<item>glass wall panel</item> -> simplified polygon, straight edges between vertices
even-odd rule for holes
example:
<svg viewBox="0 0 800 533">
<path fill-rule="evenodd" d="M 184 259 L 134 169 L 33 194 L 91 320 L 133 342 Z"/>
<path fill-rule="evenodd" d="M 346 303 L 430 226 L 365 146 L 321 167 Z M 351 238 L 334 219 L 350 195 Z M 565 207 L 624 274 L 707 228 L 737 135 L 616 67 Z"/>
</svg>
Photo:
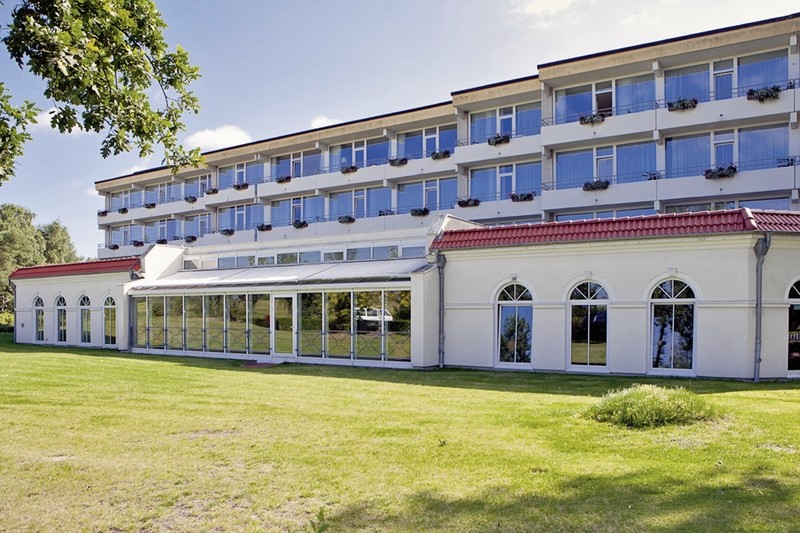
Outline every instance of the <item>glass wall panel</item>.
<svg viewBox="0 0 800 533">
<path fill-rule="evenodd" d="M 607 313 L 607 305 L 587 305 L 573 304 L 571 322 L 571 364 L 576 365 L 593 365 L 602 366 L 606 365 L 607 331 L 606 323 Z"/>
<path fill-rule="evenodd" d="M 710 167 L 711 152 L 709 133 L 691 136 L 672 138 L 667 138 L 665 143 L 666 161 L 666 178 L 672 178 L 703 175 L 704 171 Z"/>
<path fill-rule="evenodd" d="M 133 315 L 135 318 L 135 331 L 134 346 L 143 348 L 147 346 L 147 299 L 143 297 L 133 298 Z"/>
<path fill-rule="evenodd" d="M 367 189 L 367 217 L 373 217 L 383 213 L 390 211 L 392 207 L 391 202 L 391 190 L 387 187 L 383 187 L 379 188 L 375 188 Z"/>
<path fill-rule="evenodd" d="M 439 152 L 448 151 L 452 154 L 455 150 L 457 141 L 457 128 L 455 124 L 452 125 L 439 127 L 438 150 Z"/>
<path fill-rule="evenodd" d="M 365 359 L 380 359 L 382 355 L 382 326 L 384 322 L 384 311 L 382 303 L 382 294 L 378 291 L 372 292 L 354 292 L 356 320 L 355 341 L 355 352 L 356 358 Z"/>
<path fill-rule="evenodd" d="M 709 100 L 709 64 L 698 65 L 669 70 L 665 70 L 665 97 L 668 102 L 673 102 L 681 98 L 688 99 L 695 98 L 701 102 L 705 102 Z"/>
<path fill-rule="evenodd" d="M 345 191 L 347 192 L 333 193 L 330 195 L 329 204 L 330 215 L 332 220 L 337 219 L 341 216 L 348 215 L 353 216 L 353 195 L 352 191 Z M 287 218 L 288 216 L 288 210 L 287 212 Z"/>
<path fill-rule="evenodd" d="M 328 357 L 341 358 L 350 358 L 352 349 L 351 346 L 351 321 L 352 313 L 350 292 L 331 292 L 325 294 L 326 302 L 326 353 Z"/>
<path fill-rule="evenodd" d="M 562 189 L 580 187 L 587 181 L 593 179 L 593 152 L 590 148 L 589 150 L 584 150 L 556 153 L 556 189 Z"/>
<path fill-rule="evenodd" d="M 319 174 L 321 167 L 321 152 L 318 150 L 309 151 L 303 152 L 302 159 L 302 172 L 303 176 L 309 176 Z"/>
<path fill-rule="evenodd" d="M 397 213 L 409 213 L 412 209 L 420 207 L 423 205 L 423 182 L 416 182 L 418 183 L 399 184 L 397 190 Z"/>
<path fill-rule="evenodd" d="M 588 115 L 592 113 L 592 85 L 585 85 L 556 91 L 556 123 L 560 124 L 577 121 L 581 115 Z"/>
<path fill-rule="evenodd" d="M 299 342 L 298 351 L 299 355 L 310 356 L 321 356 L 323 351 L 322 340 L 322 322 L 323 318 L 322 307 L 322 293 L 300 293 L 298 296 L 298 328 L 299 332 L 298 341 Z"/>
<path fill-rule="evenodd" d="M 790 298 L 794 298 L 792 302 L 789 306 L 789 321 L 788 344 L 788 370 L 792 371 L 796 370 L 800 370 L 800 282 L 796 282 L 793 287 L 795 294 L 790 293 Z"/>
<path fill-rule="evenodd" d="M 439 180 L 439 200 L 438 209 L 450 209 L 455 206 L 457 199 L 457 178 L 446 178 Z"/>
<path fill-rule="evenodd" d="M 483 201 L 493 201 L 497 200 L 497 170 L 495 166 L 490 168 L 472 170 L 470 176 L 470 197 L 479 199 Z"/>
<path fill-rule="evenodd" d="M 204 343 L 203 304 L 203 297 L 198 295 L 196 296 L 185 296 L 184 304 L 185 310 L 185 330 L 186 350 L 203 351 Z"/>
<path fill-rule="evenodd" d="M 408 132 L 398 135 L 398 156 L 407 158 L 408 159 L 417 159 L 423 157 L 423 131 L 418 131 Z"/>
<path fill-rule="evenodd" d="M 653 304 L 653 368 L 692 369 L 694 309 L 694 305 Z"/>
<path fill-rule="evenodd" d="M 224 352 L 224 347 L 225 312 L 224 311 L 224 297 L 221 295 L 206 295 L 204 298 L 205 314 L 206 346 L 206 351 L 217 352 Z"/>
<path fill-rule="evenodd" d="M 516 134 L 520 136 L 527 136 L 540 134 L 541 124 L 541 102 L 535 102 L 533 103 L 520 105 L 516 106 Z"/>
<path fill-rule="evenodd" d="M 226 326 L 227 334 L 227 352 L 236 353 L 247 353 L 247 295 L 226 295 L 227 313 L 227 322 Z"/>
<path fill-rule="evenodd" d="M 616 80 L 616 88 L 615 101 L 616 105 L 615 114 L 621 114 L 634 113 L 655 108 L 656 99 L 655 94 L 655 79 L 654 74 L 646 74 L 638 76 Z"/>
<path fill-rule="evenodd" d="M 490 137 L 497 133 L 497 110 L 488 111 L 470 114 L 470 142 L 474 144 L 483 142 Z"/>
<path fill-rule="evenodd" d="M 275 352 L 281 354 L 289 354 L 294 355 L 294 320 L 293 297 L 274 297 L 274 303 L 275 307 L 274 316 Z"/>
<path fill-rule="evenodd" d="M 249 294 L 250 302 L 249 327 L 250 335 L 250 353 L 261 354 L 270 354 L 270 294 Z"/>
<path fill-rule="evenodd" d="M 160 296 L 156 297 L 151 296 L 147 298 L 148 304 L 148 311 L 147 313 L 149 321 L 149 348 L 165 348 L 165 334 L 164 330 L 165 320 L 164 298 Z"/>
<path fill-rule="evenodd" d="M 541 162 L 532 162 L 530 163 L 521 163 L 516 165 L 516 170 L 515 174 L 516 182 L 515 192 L 520 193 L 524 193 L 533 192 L 540 196 L 541 192 Z"/>
<path fill-rule="evenodd" d="M 739 129 L 739 170 L 757 170 L 777 167 L 787 163 L 789 156 L 789 128 L 787 124 L 774 125 Z"/>
<path fill-rule="evenodd" d="M 411 357 L 411 291 L 385 291 L 384 321 L 386 332 L 386 355 L 388 360 L 397 360 L 410 361 Z"/>
<path fill-rule="evenodd" d="M 387 139 L 378 138 L 380 139 L 371 139 L 367 141 L 366 156 L 366 162 L 368 166 L 384 164 L 388 161 L 390 146 L 390 141 Z"/>
<path fill-rule="evenodd" d="M 738 58 L 738 83 L 740 96 L 745 95 L 750 88 L 760 88 L 775 85 L 783 86 L 788 77 L 788 50 L 784 49 Z"/>
<path fill-rule="evenodd" d="M 182 350 L 184 346 L 183 300 L 183 296 L 166 296 L 166 316 L 167 346 L 169 349 Z"/>
<path fill-rule="evenodd" d="M 648 175 L 657 171 L 656 156 L 656 146 L 654 142 L 644 142 L 617 146 L 617 156 L 616 160 L 617 164 L 617 183 L 626 183 L 646 180 Z"/>
<path fill-rule="evenodd" d="M 526 305 L 500 304 L 499 309 L 500 343 L 499 358 L 500 362 L 527 363 L 531 362 L 532 336 L 532 306 Z"/>
</svg>

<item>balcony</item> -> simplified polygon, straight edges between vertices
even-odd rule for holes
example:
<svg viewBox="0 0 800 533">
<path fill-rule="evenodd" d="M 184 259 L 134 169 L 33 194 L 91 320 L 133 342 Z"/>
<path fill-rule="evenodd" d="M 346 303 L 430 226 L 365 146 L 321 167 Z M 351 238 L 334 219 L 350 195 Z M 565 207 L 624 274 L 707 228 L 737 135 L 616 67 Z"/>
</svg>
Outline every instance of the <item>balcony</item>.
<svg viewBox="0 0 800 533">
<path fill-rule="evenodd" d="M 489 164 L 496 164 L 504 162 L 536 157 L 541 156 L 542 140 L 542 135 L 517 135 L 510 133 L 505 141 L 506 135 L 500 135 L 498 139 L 494 136 L 484 139 L 467 139 L 459 141 L 458 148 L 455 153 L 453 159 L 454 164 L 470 167 L 474 167 Z"/>
<path fill-rule="evenodd" d="M 203 198 L 205 202 L 205 206 L 214 206 L 238 204 L 245 204 L 252 203 L 257 196 L 258 184 L 248 184 L 245 188 L 238 188 L 230 187 L 222 189 L 212 189 L 206 192 Z M 211 192 L 216 190 L 218 192 Z"/>
<path fill-rule="evenodd" d="M 541 144 L 550 148 L 562 148 L 574 145 L 585 145 L 589 143 L 601 142 L 608 143 L 630 137 L 641 137 L 643 133 L 649 138 L 657 123 L 655 110 L 658 106 L 658 102 L 651 102 L 632 106 L 628 106 L 590 115 L 578 114 L 552 119 L 543 120 L 542 136 Z"/>
</svg>

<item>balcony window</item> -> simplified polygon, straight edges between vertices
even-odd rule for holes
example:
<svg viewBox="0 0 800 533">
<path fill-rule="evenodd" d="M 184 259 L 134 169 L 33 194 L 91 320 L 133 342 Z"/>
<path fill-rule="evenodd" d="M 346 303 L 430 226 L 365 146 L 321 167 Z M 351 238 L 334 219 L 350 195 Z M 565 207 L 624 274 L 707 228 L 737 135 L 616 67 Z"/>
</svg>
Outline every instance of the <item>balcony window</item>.
<svg viewBox="0 0 800 533">
<path fill-rule="evenodd" d="M 480 112 L 470 114 L 470 143 L 481 143 L 498 133 L 513 136 L 519 136 L 539 134 L 541 124 L 541 102 L 535 102 Z"/>
<path fill-rule="evenodd" d="M 411 211 L 411 209 L 422 207 L 423 203 L 424 182 L 418 182 L 416 183 L 402 184 L 398 185 L 397 192 L 397 207 L 398 213 L 407 213 Z"/>
<path fill-rule="evenodd" d="M 655 77 L 653 73 L 615 80 L 615 109 L 614 114 L 620 114 L 635 113 L 654 108 L 654 104 L 656 100 L 655 91 Z"/>
<path fill-rule="evenodd" d="M 491 137 L 497 133 L 497 127 L 496 110 L 470 114 L 470 141 L 473 143 L 480 143 Z"/>
<path fill-rule="evenodd" d="M 311 150 L 302 152 L 301 163 L 302 164 L 301 175 L 306 176 L 315 175 L 319 173 L 321 169 L 321 152 L 318 150 Z"/>
<path fill-rule="evenodd" d="M 441 152 L 446 151 L 454 153 L 457 142 L 457 128 L 455 124 L 444 126 L 438 126 L 438 145 L 436 149 Z"/>
<path fill-rule="evenodd" d="M 592 93 L 592 85 L 585 85 L 583 86 L 557 90 L 556 93 L 556 124 L 562 124 L 575 121 L 582 115 L 587 115 L 591 114 L 593 110 Z"/>
<path fill-rule="evenodd" d="M 191 235 L 199 238 L 207 234 L 210 230 L 210 214 L 206 213 L 195 216 L 187 217 L 184 222 L 184 235 Z"/>
<path fill-rule="evenodd" d="M 719 166 L 727 166 L 734 163 L 734 134 L 733 130 L 714 132 L 714 165 Z"/>
<path fill-rule="evenodd" d="M 426 207 L 431 210 L 448 209 L 454 207 L 457 197 L 457 178 L 444 178 L 427 180 L 420 182 L 398 185 L 397 200 L 397 213 L 408 213 L 414 208 Z"/>
<path fill-rule="evenodd" d="M 205 175 L 195 178 L 187 179 L 184 185 L 184 197 L 192 196 L 199 199 L 207 190 L 211 188 L 211 175 Z"/>
<path fill-rule="evenodd" d="M 170 199 L 169 188 L 170 190 L 169 184 L 165 183 L 145 187 L 144 198 L 145 203 L 149 203 L 162 204 L 167 203 Z"/>
<path fill-rule="evenodd" d="M 668 102 L 677 100 L 680 98 L 688 99 L 695 98 L 701 102 L 706 102 L 709 98 L 709 64 L 702 64 L 669 70 L 664 71 L 665 83 L 665 97 Z"/>
<path fill-rule="evenodd" d="M 331 147 L 329 154 L 329 166 L 331 170 L 349 167 L 351 166 L 364 167 L 366 163 L 367 156 L 366 141 L 357 141 L 352 143 L 347 143 Z"/>
<path fill-rule="evenodd" d="M 483 201 L 493 201 L 497 199 L 497 167 L 472 170 L 470 176 L 470 197 L 479 199 Z"/>
<path fill-rule="evenodd" d="M 391 190 L 387 187 L 366 189 L 367 212 L 365 216 L 370 217 L 378 216 L 383 213 L 390 212 L 392 207 L 392 199 Z"/>
<path fill-rule="evenodd" d="M 271 218 L 273 226 L 285 226 L 293 224 L 296 221 L 305 221 L 311 223 L 325 220 L 324 207 L 324 199 L 319 196 L 308 196 L 272 202 L 271 209 Z M 262 222 L 254 222 L 255 225 Z"/>
<path fill-rule="evenodd" d="M 516 106 L 515 114 L 516 126 L 516 134 L 522 136 L 539 135 L 541 128 L 541 102 L 535 102 Z"/>
<path fill-rule="evenodd" d="M 696 135 L 666 139 L 665 145 L 666 161 L 666 178 L 673 178 L 702 175 L 705 169 L 709 168 L 711 159 L 709 134 Z"/>
<path fill-rule="evenodd" d="M 650 142 L 636 143 L 617 146 L 616 151 L 617 167 L 617 183 L 627 183 L 631 182 L 642 181 L 648 173 L 656 172 L 656 147 L 655 142 Z"/>
<path fill-rule="evenodd" d="M 537 194 L 541 194 L 541 162 L 531 162 L 529 163 L 521 163 L 516 165 L 516 171 L 515 175 L 516 181 L 514 193 L 526 193 L 533 192 Z"/>
<path fill-rule="evenodd" d="M 564 189 L 578 187 L 582 185 L 585 181 L 592 179 L 593 175 L 594 154 L 592 149 L 556 153 L 556 189 Z"/>
<path fill-rule="evenodd" d="M 782 49 L 774 51 L 738 58 L 738 68 L 737 72 L 739 92 L 740 96 L 745 95 L 750 88 L 759 88 L 785 84 L 788 76 L 788 49 Z"/>
<path fill-rule="evenodd" d="M 123 208 L 131 208 L 130 197 L 130 191 L 122 191 L 117 193 L 112 193 L 110 207 L 112 211 L 116 211 Z"/>
<path fill-rule="evenodd" d="M 264 213 L 263 212 L 263 206 L 259 204 L 244 205 L 222 208 L 218 211 L 217 227 L 221 230 L 229 229 L 240 230 L 252 229 L 257 225 L 263 222 Z"/>
<path fill-rule="evenodd" d="M 613 175 L 614 160 L 613 159 L 613 147 L 600 147 L 596 149 L 595 158 L 595 172 L 594 176 L 598 179 L 604 180 L 608 180 L 612 179 Z"/>
<path fill-rule="evenodd" d="M 513 165 L 502 165 L 494 167 L 473 170 L 470 175 L 470 197 L 479 199 L 483 201 L 492 201 L 508 199 L 512 193 L 520 193 L 539 192 L 541 188 L 541 162 L 530 162 Z"/>
<path fill-rule="evenodd" d="M 789 129 L 787 124 L 773 125 L 739 129 L 738 159 L 739 163 L 739 170 L 755 170 L 779 167 L 780 161 L 789 158 Z"/>
<path fill-rule="evenodd" d="M 380 138 L 376 139 L 371 139 L 366 142 L 366 166 L 386 164 L 390 154 L 390 143 L 389 139 Z"/>
<path fill-rule="evenodd" d="M 713 65 L 714 71 L 714 100 L 731 99 L 733 92 L 733 59 L 715 61 Z"/>
<path fill-rule="evenodd" d="M 398 157 L 404 157 L 408 159 L 419 159 L 424 157 L 423 142 L 423 133 L 420 129 L 419 131 L 406 132 L 398 135 Z"/>
</svg>

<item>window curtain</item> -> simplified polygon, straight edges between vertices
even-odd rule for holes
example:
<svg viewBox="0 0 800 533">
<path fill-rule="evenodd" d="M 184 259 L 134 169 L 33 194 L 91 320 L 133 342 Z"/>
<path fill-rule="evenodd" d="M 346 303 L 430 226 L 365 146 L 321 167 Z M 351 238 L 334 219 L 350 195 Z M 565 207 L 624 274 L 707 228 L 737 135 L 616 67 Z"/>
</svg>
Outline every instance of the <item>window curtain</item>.
<svg viewBox="0 0 800 533">
<path fill-rule="evenodd" d="M 739 170 L 752 170 L 774 168 L 781 164 L 780 160 L 789 158 L 789 130 L 787 124 L 780 124 L 763 127 L 743 128 L 739 130 Z"/>
<path fill-rule="evenodd" d="M 273 202 L 271 206 L 271 217 L 272 225 L 277 226 L 282 226 L 292 224 L 291 215 L 291 204 L 290 200 L 281 200 L 283 201 Z"/>
<path fill-rule="evenodd" d="M 540 134 L 541 124 L 541 102 L 519 105 L 516 108 L 516 134 L 523 136 L 535 135 Z"/>
<path fill-rule="evenodd" d="M 655 94 L 655 78 L 653 74 L 646 74 L 617 80 L 615 97 L 616 109 L 615 114 L 619 114 L 634 113 L 654 108 L 656 99 Z"/>
<path fill-rule="evenodd" d="M 422 206 L 423 202 L 423 186 L 422 181 L 418 183 L 414 183 L 398 185 L 397 200 L 397 207 L 398 213 L 408 213 L 413 209 Z"/>
<path fill-rule="evenodd" d="M 303 198 L 303 211 L 304 219 L 309 222 L 325 221 L 324 206 L 324 198 L 317 196 Z"/>
<path fill-rule="evenodd" d="M 493 201 L 497 199 L 496 168 L 492 168 L 472 170 L 470 178 L 470 197 L 479 199 L 485 201 Z"/>
<path fill-rule="evenodd" d="M 705 102 L 709 100 L 709 68 L 708 64 L 703 64 L 665 71 L 665 97 L 667 101 L 675 101 L 681 98 L 689 99 L 696 98 L 701 102 Z"/>
<path fill-rule="evenodd" d="M 556 123 L 561 124 L 578 120 L 579 116 L 584 115 L 588 115 L 592 113 L 592 85 L 587 85 L 556 91 Z"/>
<path fill-rule="evenodd" d="M 541 194 L 541 162 L 532 162 L 530 163 L 522 163 L 516 165 L 516 188 L 515 192 L 522 193 L 534 192 L 538 195 Z"/>
<path fill-rule="evenodd" d="M 378 216 L 382 212 L 387 212 L 391 210 L 391 190 L 385 186 L 380 188 L 367 189 L 367 216 L 370 217 Z"/>
<path fill-rule="evenodd" d="M 496 126 L 496 110 L 492 110 L 478 113 L 472 113 L 470 116 L 470 142 L 475 143 L 480 143 L 497 133 Z"/>
<path fill-rule="evenodd" d="M 439 179 L 439 200 L 438 209 L 449 209 L 455 206 L 457 199 L 457 179 L 454 178 Z"/>
<path fill-rule="evenodd" d="M 593 150 L 580 150 L 582 151 L 565 152 L 556 154 L 556 189 L 562 189 L 578 187 L 582 186 L 585 181 L 592 179 L 593 173 Z"/>
<path fill-rule="evenodd" d="M 647 179 L 643 174 L 656 171 L 656 146 L 654 142 L 645 142 L 625 145 L 621 145 L 617 147 L 617 183 L 627 183 L 645 180 Z"/>
<path fill-rule="evenodd" d="M 673 178 L 702 175 L 704 171 L 710 167 L 710 141 L 709 134 L 698 135 L 676 138 L 667 138 L 666 143 L 666 178 Z"/>
<path fill-rule="evenodd" d="M 784 86 L 788 76 L 788 53 L 785 49 L 738 58 L 738 84 L 740 96 L 745 94 L 749 88 L 760 88 L 775 85 Z"/>
</svg>

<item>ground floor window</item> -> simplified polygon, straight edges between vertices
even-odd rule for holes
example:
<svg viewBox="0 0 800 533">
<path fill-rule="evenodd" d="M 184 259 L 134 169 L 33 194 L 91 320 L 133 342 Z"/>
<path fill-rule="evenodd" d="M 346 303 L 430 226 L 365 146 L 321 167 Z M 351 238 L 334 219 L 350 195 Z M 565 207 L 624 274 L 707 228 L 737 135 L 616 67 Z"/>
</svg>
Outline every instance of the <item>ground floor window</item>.
<svg viewBox="0 0 800 533">
<path fill-rule="evenodd" d="M 79 301 L 80 331 L 80 335 L 81 343 L 91 343 L 91 312 L 90 307 L 91 303 L 89 298 L 84 295 Z"/>
<path fill-rule="evenodd" d="M 498 299 L 498 333 L 499 345 L 498 350 L 500 363 L 530 363 L 532 351 L 532 336 L 533 314 L 531 293 L 522 285 L 514 283 L 507 286 L 501 290 Z"/>
<path fill-rule="evenodd" d="M 592 282 L 584 282 L 575 287 L 570 295 L 571 343 L 570 361 L 572 365 L 605 366 L 607 359 L 607 305 L 604 301 L 608 299 L 607 291 L 599 284 Z"/>
<path fill-rule="evenodd" d="M 43 300 L 39 297 L 37 297 L 34 302 L 34 313 L 36 332 L 36 341 L 44 341 L 44 332 L 45 328 L 44 313 L 44 304 Z"/>
<path fill-rule="evenodd" d="M 103 315 L 103 320 L 104 342 L 105 345 L 116 345 L 116 307 L 114 299 L 109 296 L 104 300 Z"/>
<path fill-rule="evenodd" d="M 66 305 L 66 300 L 62 297 L 58 297 L 56 301 L 56 338 L 58 342 L 67 342 L 67 328 Z"/>
<path fill-rule="evenodd" d="M 800 370 L 800 281 L 796 281 L 790 289 L 789 294 L 790 305 L 789 310 L 788 354 L 788 370 Z"/>
<path fill-rule="evenodd" d="M 652 368 L 681 369 L 693 369 L 694 322 L 694 315 L 695 307 L 693 290 L 685 283 L 678 280 L 668 280 L 661 283 L 656 287 L 651 296 L 652 328 Z"/>
</svg>

